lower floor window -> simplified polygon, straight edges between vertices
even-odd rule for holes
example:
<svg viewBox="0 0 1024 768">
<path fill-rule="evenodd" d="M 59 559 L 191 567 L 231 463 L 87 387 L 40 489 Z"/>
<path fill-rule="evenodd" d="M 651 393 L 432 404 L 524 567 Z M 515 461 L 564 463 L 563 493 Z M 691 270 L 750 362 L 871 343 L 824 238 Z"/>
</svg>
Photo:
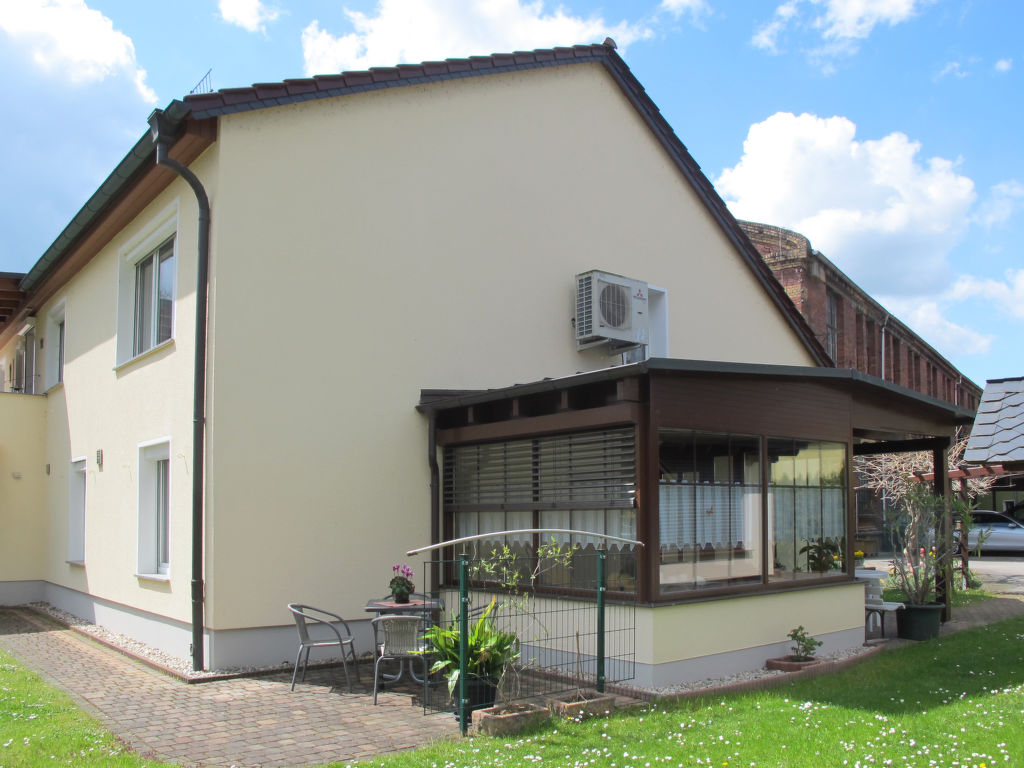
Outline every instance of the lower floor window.
<svg viewBox="0 0 1024 768">
<path fill-rule="evenodd" d="M 163 575 L 169 574 L 170 560 L 170 482 L 169 443 L 164 442 L 139 447 L 139 513 L 138 570 L 140 574 Z"/>
<path fill-rule="evenodd" d="M 771 466 L 768 501 L 770 566 L 769 581 L 817 578 L 840 570 L 844 567 L 846 526 L 846 490 L 845 477 L 846 449 L 844 444 L 827 442 L 769 438 L 767 443 Z"/>
<path fill-rule="evenodd" d="M 767 437 L 711 433 L 668 429 L 659 431 L 659 584 L 662 594 L 746 584 L 770 582 L 819 578 L 837 574 L 844 566 L 846 525 L 846 444 L 840 443 Z M 763 488 L 762 466 L 767 462 L 768 486 Z"/>
<path fill-rule="evenodd" d="M 682 430 L 662 430 L 659 434 L 659 579 L 662 593 L 719 587 L 724 585 L 760 581 L 762 570 L 761 454 L 759 437 L 705 433 Z"/>
<path fill-rule="evenodd" d="M 452 526 L 453 538 L 535 528 L 582 531 L 631 539 L 636 539 L 635 478 L 635 430 L 631 427 L 518 440 L 447 447 L 445 455 L 445 509 Z M 571 564 L 542 571 L 537 580 L 541 586 L 593 589 L 596 582 L 596 550 L 604 545 L 608 589 L 632 592 L 636 585 L 636 553 L 631 545 L 594 536 L 559 533 L 520 533 L 473 541 L 456 551 L 473 559 L 488 556 L 492 551 L 507 546 L 527 561 L 535 556 L 537 544 L 551 542 L 575 548 Z"/>
</svg>

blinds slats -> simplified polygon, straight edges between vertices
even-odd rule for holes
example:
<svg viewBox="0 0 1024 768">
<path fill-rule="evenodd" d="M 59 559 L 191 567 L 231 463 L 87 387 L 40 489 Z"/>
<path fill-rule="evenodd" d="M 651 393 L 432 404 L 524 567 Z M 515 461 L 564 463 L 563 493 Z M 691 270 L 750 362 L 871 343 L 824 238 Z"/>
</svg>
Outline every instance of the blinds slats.
<svg viewBox="0 0 1024 768">
<path fill-rule="evenodd" d="M 635 442 L 633 428 L 618 429 L 504 442 L 450 447 L 445 450 L 444 486 L 445 503 L 450 507 L 524 505 L 529 502 L 537 502 L 539 506 L 580 501 L 610 506 L 631 505 L 635 489 Z"/>
</svg>

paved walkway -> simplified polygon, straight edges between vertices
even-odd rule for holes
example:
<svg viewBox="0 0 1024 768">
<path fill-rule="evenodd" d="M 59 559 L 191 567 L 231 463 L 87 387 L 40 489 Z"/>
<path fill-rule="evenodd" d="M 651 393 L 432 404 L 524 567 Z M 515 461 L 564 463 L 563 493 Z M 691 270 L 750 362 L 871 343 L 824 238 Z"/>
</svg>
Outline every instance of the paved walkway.
<svg viewBox="0 0 1024 768">
<path fill-rule="evenodd" d="M 187 685 L 130 659 L 27 609 L 0 609 L 0 646 L 63 690 L 140 755 L 190 765 L 231 766 L 299 766 L 367 759 L 388 752 L 417 747 L 459 733 L 452 713 L 426 715 L 405 693 L 384 693 L 373 707 L 370 669 L 363 668 L 363 686 L 353 695 L 346 694 L 342 670 L 310 671 L 306 682 L 290 692 L 290 673 Z M 332 674 L 337 676 L 338 688 L 332 685 Z"/>
<path fill-rule="evenodd" d="M 225 766 L 303 766 L 368 759 L 384 753 L 412 748 L 459 733 L 452 714 L 425 714 L 407 693 L 383 693 L 378 707 L 372 705 L 369 670 L 363 669 L 363 685 L 351 696 L 344 691 L 342 670 L 311 671 L 306 682 L 290 692 L 290 673 L 187 685 L 153 670 L 29 610 L 0 608 L 0 646 L 63 690 L 134 750 L 147 757 L 190 765 Z M 1018 596 L 996 598 L 957 610 L 953 620 L 942 626 L 944 634 L 1024 614 L 1024 601 Z M 886 628 L 888 637 L 895 637 L 895 622 Z M 333 686 L 333 674 L 341 687 Z"/>
</svg>

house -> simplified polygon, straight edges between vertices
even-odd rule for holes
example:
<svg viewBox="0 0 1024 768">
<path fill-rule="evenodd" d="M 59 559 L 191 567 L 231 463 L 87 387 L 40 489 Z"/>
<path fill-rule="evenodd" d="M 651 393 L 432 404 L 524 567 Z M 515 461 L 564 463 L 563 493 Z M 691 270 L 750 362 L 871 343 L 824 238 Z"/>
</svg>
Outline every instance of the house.
<svg viewBox="0 0 1024 768">
<path fill-rule="evenodd" d="M 845 551 L 845 569 L 808 570 L 802 545 L 851 541 L 850 461 L 854 451 L 944 445 L 969 411 L 856 372 L 832 368 L 824 349 L 626 64 L 607 43 L 376 69 L 192 95 L 152 114 L 147 131 L 24 278 L 0 332 L 6 380 L 0 411 L 0 604 L 42 600 L 211 669 L 291 659 L 296 638 L 284 605 L 294 600 L 333 608 L 355 622 L 358 645 L 370 648 L 364 602 L 381 594 L 404 552 L 470 526 L 563 520 L 630 533 L 647 544 L 635 557 L 637 677 L 661 683 L 751 666 L 786 646 L 785 633 L 800 623 L 838 649 L 863 642 L 863 593 Z M 624 458 L 606 497 L 596 498 L 572 471 L 558 503 L 474 507 L 443 498 L 443 478 L 457 460 L 525 440 L 539 452 L 604 461 L 611 442 Z M 482 459 L 464 462 L 452 493 L 478 480 Z M 689 525 L 698 508 L 720 510 L 719 528 Z"/>
</svg>

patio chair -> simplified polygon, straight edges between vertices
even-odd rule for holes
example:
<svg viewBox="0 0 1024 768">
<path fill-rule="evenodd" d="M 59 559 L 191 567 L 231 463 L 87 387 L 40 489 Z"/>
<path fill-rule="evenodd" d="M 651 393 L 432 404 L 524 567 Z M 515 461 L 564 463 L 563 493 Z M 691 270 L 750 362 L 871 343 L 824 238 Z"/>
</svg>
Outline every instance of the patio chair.
<svg viewBox="0 0 1024 768">
<path fill-rule="evenodd" d="M 884 601 L 882 595 L 882 580 L 868 577 L 865 581 L 865 596 L 866 630 L 871 631 L 872 623 L 877 622 L 881 631 L 881 636 L 885 638 L 885 613 L 894 612 L 904 608 L 904 604 L 900 602 Z"/>
<path fill-rule="evenodd" d="M 292 613 L 297 627 L 300 642 L 292 677 L 291 690 L 294 690 L 300 659 L 302 663 L 302 680 L 304 681 L 310 652 L 313 648 L 330 647 L 339 647 L 348 689 L 351 694 L 352 688 L 348 668 L 349 658 L 354 663 L 357 680 L 360 681 L 358 664 L 355 653 L 352 634 L 346 622 L 340 616 L 327 611 L 303 604 L 292 603 L 287 606 Z M 339 629 L 339 624 L 344 630 L 344 635 Z"/>
<path fill-rule="evenodd" d="M 374 668 L 374 680 L 373 703 L 377 703 L 379 684 L 382 677 L 380 670 L 381 663 L 385 661 L 397 661 L 399 665 L 398 673 L 392 677 L 384 676 L 385 682 L 396 682 L 402 677 L 406 661 L 410 666 L 410 674 L 415 682 L 424 683 L 428 678 L 428 656 L 425 652 L 425 644 L 422 638 L 423 618 L 415 615 L 385 614 L 371 620 L 374 634 L 376 657 Z M 418 662 L 422 663 L 424 668 L 424 678 L 416 678 L 413 665 Z"/>
</svg>

